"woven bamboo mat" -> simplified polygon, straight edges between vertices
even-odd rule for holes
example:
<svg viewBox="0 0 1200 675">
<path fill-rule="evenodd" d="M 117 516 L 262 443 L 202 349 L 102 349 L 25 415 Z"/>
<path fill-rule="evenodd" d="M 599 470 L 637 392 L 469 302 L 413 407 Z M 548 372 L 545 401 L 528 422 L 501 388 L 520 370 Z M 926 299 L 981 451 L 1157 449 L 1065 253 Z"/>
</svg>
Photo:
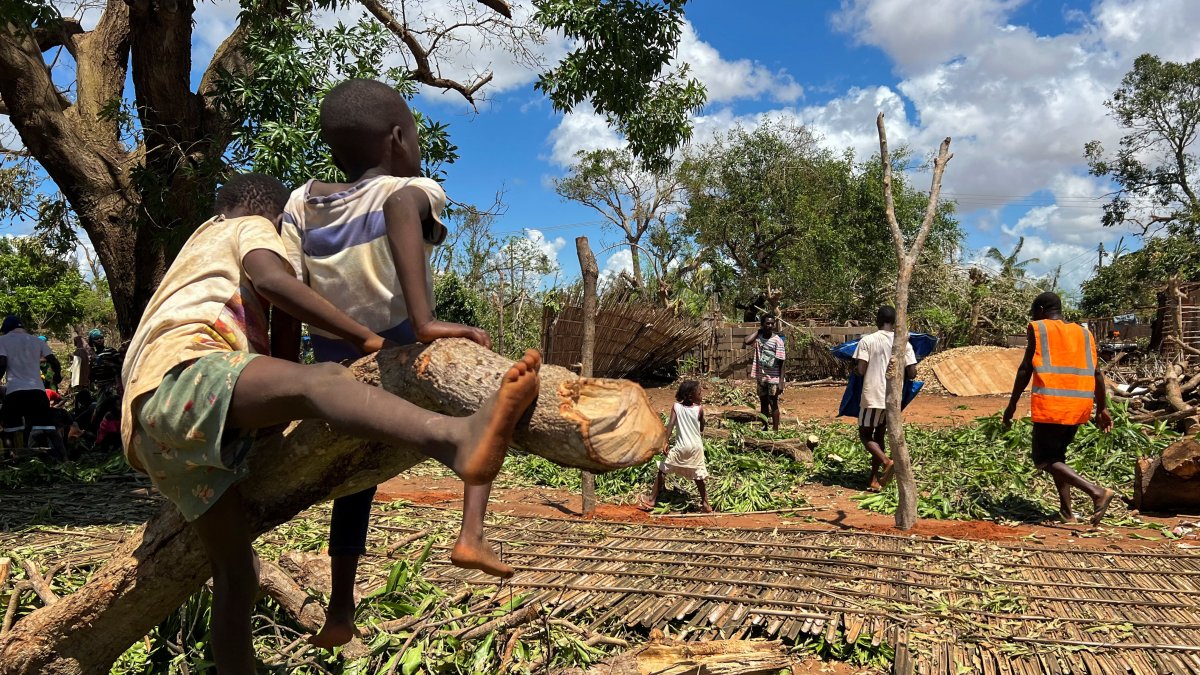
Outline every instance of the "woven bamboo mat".
<svg viewBox="0 0 1200 675">
<path fill-rule="evenodd" d="M 1016 674 L 1200 673 L 1200 555 L 1166 545 L 1140 552 L 1005 546 L 990 543 L 918 538 L 840 530 L 724 530 L 491 516 L 488 533 L 518 574 L 499 589 L 492 578 L 448 565 L 446 547 L 458 527 L 459 512 L 439 508 L 377 504 L 362 581 L 370 588 L 382 585 L 396 559 L 416 557 L 431 537 L 435 547 L 423 572 L 449 590 L 460 585 L 498 596 L 524 592 L 552 609 L 553 615 L 602 630 L 620 626 L 641 629 L 657 628 L 686 640 L 764 636 L 795 642 L 816 638 L 891 646 L 895 651 L 895 672 Z M 28 517 L 19 531 L 0 531 L 0 552 L 14 551 L 48 565 L 66 559 L 74 566 L 102 563 L 117 541 L 161 503 L 134 482 L 61 494 L 51 505 L 33 497 L 0 499 L 0 523 Z M 326 535 L 328 505 L 315 508 L 262 539 L 265 554 L 287 547 L 320 548 Z M 123 521 L 99 526 L 99 514 L 117 507 Z"/>
</svg>

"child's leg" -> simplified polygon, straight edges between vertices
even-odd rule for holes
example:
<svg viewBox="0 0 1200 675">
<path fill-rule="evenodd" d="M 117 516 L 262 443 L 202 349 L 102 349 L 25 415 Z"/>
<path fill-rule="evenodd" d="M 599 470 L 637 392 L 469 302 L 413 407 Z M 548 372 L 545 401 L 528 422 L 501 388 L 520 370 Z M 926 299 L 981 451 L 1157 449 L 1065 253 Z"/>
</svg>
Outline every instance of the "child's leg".
<svg viewBox="0 0 1200 675">
<path fill-rule="evenodd" d="M 710 513 L 714 510 L 709 503 L 706 488 L 706 483 L 705 479 L 697 479 L 695 480 L 701 500 L 701 510 L 706 513 Z"/>
<path fill-rule="evenodd" d="M 360 556 L 364 553 L 371 506 L 376 489 L 372 487 L 334 500 L 331 519 L 329 552 L 331 565 L 331 592 L 324 625 L 318 634 L 308 640 L 315 646 L 328 649 L 345 644 L 357 635 L 354 620 L 355 603 L 354 590 Z"/>
<path fill-rule="evenodd" d="M 483 530 L 483 522 L 492 485 L 488 483 L 483 485 L 465 485 L 463 515 L 459 536 L 450 555 L 451 560 L 456 566 L 471 569 L 478 569 L 494 576 L 505 578 L 511 577 L 514 573 L 513 568 L 499 559 L 487 543 Z"/>
<path fill-rule="evenodd" d="M 880 468 L 886 469 L 891 463 L 884 450 L 883 427 L 867 427 L 859 426 L 860 440 L 872 457 L 872 470 L 869 480 L 869 488 L 874 489 L 880 489 L 879 472 Z"/>
<path fill-rule="evenodd" d="M 774 431 L 778 432 L 780 428 L 781 415 L 779 403 L 780 394 L 776 388 L 775 393 L 771 398 L 771 415 Z"/>
<path fill-rule="evenodd" d="M 760 413 L 762 416 L 762 428 L 765 432 L 769 427 L 769 423 L 772 417 L 770 398 L 763 389 L 763 385 L 759 384 Z"/>
<path fill-rule="evenodd" d="M 245 526 L 246 520 L 239 493 L 236 486 L 227 491 L 212 507 L 192 523 L 200 538 L 209 559 L 213 581 L 213 600 L 211 621 L 212 645 L 216 669 L 222 675 L 254 675 L 256 662 L 252 643 L 251 620 L 252 610 L 259 587 L 257 562 L 252 546 L 253 537 Z"/>
<path fill-rule="evenodd" d="M 335 364 L 303 365 L 268 357 L 258 357 L 245 366 L 236 384 L 230 404 L 226 425 L 232 428 L 251 429 L 273 426 L 297 419 L 319 418 L 328 421 L 332 426 L 353 435 L 392 444 L 410 444 L 454 470 L 467 485 L 486 485 L 493 479 L 502 465 L 515 424 L 536 397 L 539 383 L 540 355 L 531 350 L 502 377 L 499 391 L 474 414 L 463 418 L 450 417 L 427 411 L 378 388 L 358 382 L 342 367 Z M 486 507 L 486 491 L 483 504 L 478 503 L 479 490 L 466 493 L 464 517 L 479 518 L 474 531 L 482 532 L 482 515 Z M 484 561 L 495 557 L 480 535 L 462 543 L 480 545 L 473 558 Z"/>
<path fill-rule="evenodd" d="M 503 376 L 499 391 L 474 414 L 467 417 L 452 417 L 428 411 L 385 391 L 356 381 L 345 367 L 334 364 L 303 365 L 269 357 L 258 357 L 246 366 L 239 377 L 230 404 L 226 425 L 233 428 L 256 429 L 279 425 L 298 419 L 319 418 L 349 435 L 392 444 L 406 444 L 443 463 L 468 484 L 489 484 L 502 465 L 515 424 L 537 395 L 540 356 L 531 350 Z"/>
<path fill-rule="evenodd" d="M 652 492 L 648 501 L 642 501 L 640 504 L 644 510 L 651 510 L 657 505 L 660 493 L 665 481 L 665 475 L 661 470 L 656 472 L 656 476 L 652 488 Z"/>
</svg>

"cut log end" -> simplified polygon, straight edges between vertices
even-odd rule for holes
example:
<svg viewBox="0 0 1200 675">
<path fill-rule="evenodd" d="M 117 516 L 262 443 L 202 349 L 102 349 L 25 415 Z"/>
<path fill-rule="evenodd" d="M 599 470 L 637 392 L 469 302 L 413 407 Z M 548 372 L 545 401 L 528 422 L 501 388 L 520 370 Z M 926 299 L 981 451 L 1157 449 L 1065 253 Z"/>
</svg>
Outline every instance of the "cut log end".
<svg viewBox="0 0 1200 675">
<path fill-rule="evenodd" d="M 585 378 L 562 381 L 558 386 L 559 412 L 562 417 L 578 426 L 579 433 L 585 444 L 589 458 L 607 470 L 639 465 L 646 462 L 666 441 L 666 432 L 658 415 L 654 413 L 644 390 L 628 381 Z"/>
</svg>

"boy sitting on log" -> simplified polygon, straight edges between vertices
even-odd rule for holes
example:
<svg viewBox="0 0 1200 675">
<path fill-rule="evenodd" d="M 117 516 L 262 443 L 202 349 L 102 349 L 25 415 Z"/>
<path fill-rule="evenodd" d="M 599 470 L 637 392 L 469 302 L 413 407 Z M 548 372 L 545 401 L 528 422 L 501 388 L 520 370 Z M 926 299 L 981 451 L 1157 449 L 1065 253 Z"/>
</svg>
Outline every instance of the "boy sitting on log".
<svg viewBox="0 0 1200 675">
<path fill-rule="evenodd" d="M 344 367 L 334 364 L 302 365 L 265 355 L 269 353 L 266 314 L 268 304 L 341 338 L 365 355 L 385 346 L 385 339 L 351 319 L 294 277 L 275 224 L 287 199 L 287 189 L 274 178 L 249 173 L 232 178 L 219 190 L 215 204 L 217 215 L 200 226 L 183 247 L 149 303 L 129 349 L 124 366 L 123 439 L 129 463 L 146 473 L 198 532 L 213 573 L 213 651 L 218 671 L 224 675 L 255 672 L 250 620 L 258 588 L 257 563 L 237 482 L 244 477 L 254 431 L 302 419 L 322 419 L 347 433 L 384 443 L 413 445 L 449 467 L 467 484 L 489 484 L 500 469 L 516 422 L 537 395 L 540 356 L 532 350 L 506 373 L 496 396 L 473 416 L 456 418 L 429 412 L 382 390 L 356 381 Z"/>
<path fill-rule="evenodd" d="M 440 338 L 463 337 L 490 349 L 490 338 L 482 329 L 435 320 L 430 251 L 445 240 L 447 231 L 440 218 L 447 198 L 439 183 L 420 176 L 421 160 L 417 124 L 403 97 L 394 88 L 375 80 L 356 79 L 343 82 L 327 92 L 320 109 L 321 138 L 329 145 L 334 162 L 347 175 L 347 183 L 329 183 L 313 180 L 293 191 L 285 207 L 281 232 L 290 261 L 299 279 L 369 329 L 398 344 L 428 343 Z M 374 487 L 335 500 L 331 518 L 329 552 L 332 572 L 330 606 L 325 625 L 310 643 L 328 649 L 346 643 L 354 636 L 354 586 L 359 558 L 364 553 Z M 514 571 L 494 554 L 483 535 L 482 524 L 491 489 L 490 484 L 469 485 L 465 488 L 462 527 L 451 557 L 452 563 L 502 577 L 510 577 Z M 314 356 L 318 362 L 338 362 L 359 356 L 353 345 L 319 328 L 310 331 Z"/>
</svg>

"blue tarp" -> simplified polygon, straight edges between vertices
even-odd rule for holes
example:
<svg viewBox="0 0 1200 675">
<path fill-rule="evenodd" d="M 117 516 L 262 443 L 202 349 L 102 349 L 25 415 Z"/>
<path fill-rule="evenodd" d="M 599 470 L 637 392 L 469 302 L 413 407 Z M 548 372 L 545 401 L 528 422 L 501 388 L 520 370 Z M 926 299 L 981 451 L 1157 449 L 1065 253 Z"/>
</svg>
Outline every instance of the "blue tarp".
<svg viewBox="0 0 1200 675">
<path fill-rule="evenodd" d="M 922 360 L 933 352 L 937 342 L 937 338 L 931 335 L 914 333 L 909 333 L 909 341 L 913 348 L 918 361 Z M 851 360 L 858 344 L 858 340 L 852 340 L 830 348 L 835 357 L 847 360 Z"/>
<path fill-rule="evenodd" d="M 838 412 L 839 416 L 857 417 L 860 411 L 860 402 L 863 382 L 862 377 L 855 373 L 851 373 Z M 909 333 L 909 341 L 913 348 L 918 361 L 932 353 L 936 345 L 937 338 L 927 334 Z M 833 347 L 832 351 L 835 357 L 847 360 L 852 359 L 859 340 L 854 340 Z M 902 402 L 902 408 L 907 406 L 920 391 L 924 383 L 920 381 L 906 381 Z"/>
</svg>

